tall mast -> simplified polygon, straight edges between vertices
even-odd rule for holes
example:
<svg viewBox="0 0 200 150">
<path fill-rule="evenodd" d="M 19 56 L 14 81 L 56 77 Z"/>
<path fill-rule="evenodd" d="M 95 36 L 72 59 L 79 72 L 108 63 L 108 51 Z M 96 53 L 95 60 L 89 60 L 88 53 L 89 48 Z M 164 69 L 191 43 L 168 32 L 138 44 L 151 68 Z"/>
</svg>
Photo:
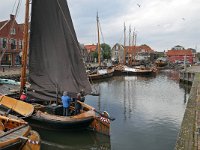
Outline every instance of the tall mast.
<svg viewBox="0 0 200 150">
<path fill-rule="evenodd" d="M 135 53 L 134 58 L 134 63 L 135 65 L 137 52 L 136 41 L 137 35 L 135 31 L 133 37 L 134 35 L 134 52 L 135 50 L 134 55 Z"/>
<path fill-rule="evenodd" d="M 129 46 L 131 46 L 131 24 L 129 27 Z"/>
<path fill-rule="evenodd" d="M 24 46 L 23 44 L 22 59 L 22 66 L 21 73 L 21 77 L 20 81 L 21 79 L 20 92 L 20 96 L 22 92 L 24 87 L 25 87 L 26 79 L 26 75 L 27 59 L 28 43 L 28 32 L 29 16 L 29 0 L 26 0 L 26 4 L 25 17 L 24 32 L 23 38 L 24 42 L 23 40 Z"/>
<path fill-rule="evenodd" d="M 126 64 L 126 47 L 125 49 L 126 43 L 126 30 L 125 21 L 124 23 L 124 64 Z"/>
<path fill-rule="evenodd" d="M 134 28 L 132 39 L 133 37 L 132 42 L 133 49 L 132 52 L 131 63 L 133 66 L 133 59 L 135 61 L 135 30 Z M 135 63 L 136 62 L 134 62 L 134 63 Z"/>
<path fill-rule="evenodd" d="M 100 45 L 100 37 L 99 26 L 99 22 L 98 11 L 97 13 L 97 26 L 98 40 L 98 64 L 100 67 L 101 63 L 101 58 Z"/>
<path fill-rule="evenodd" d="M 129 27 L 129 49 L 128 47 L 129 52 L 130 52 L 131 52 L 131 25 Z M 132 57 L 131 53 L 130 54 L 129 56 L 129 54 L 128 52 L 128 60 L 130 65 L 131 65 L 131 61 L 130 55 L 131 55 L 131 57 Z"/>
</svg>

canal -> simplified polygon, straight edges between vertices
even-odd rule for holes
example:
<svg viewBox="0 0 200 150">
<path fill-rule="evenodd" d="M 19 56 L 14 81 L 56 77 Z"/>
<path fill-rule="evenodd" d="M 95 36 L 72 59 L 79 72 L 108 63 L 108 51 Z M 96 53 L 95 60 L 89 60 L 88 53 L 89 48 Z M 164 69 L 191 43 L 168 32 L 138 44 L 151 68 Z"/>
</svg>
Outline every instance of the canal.
<svg viewBox="0 0 200 150">
<path fill-rule="evenodd" d="M 86 102 L 87 103 L 93 106 L 100 111 L 106 110 L 111 116 L 117 119 L 111 123 L 111 134 L 110 138 L 105 136 L 88 131 L 72 131 L 71 133 L 67 132 L 53 132 L 36 129 L 40 133 L 42 140 L 42 149 L 45 150 L 65 149 L 80 150 L 78 149 L 84 150 L 89 149 L 93 150 L 100 149 L 105 150 L 109 149 L 116 150 L 170 150 L 174 149 L 175 144 L 183 117 L 189 94 L 189 87 L 180 85 L 178 79 L 178 73 L 175 71 L 166 70 L 161 72 L 155 77 L 147 77 L 125 76 L 114 77 L 106 81 L 93 84 L 93 88 L 100 92 L 100 96 L 97 97 L 93 96 L 88 96 Z"/>
</svg>

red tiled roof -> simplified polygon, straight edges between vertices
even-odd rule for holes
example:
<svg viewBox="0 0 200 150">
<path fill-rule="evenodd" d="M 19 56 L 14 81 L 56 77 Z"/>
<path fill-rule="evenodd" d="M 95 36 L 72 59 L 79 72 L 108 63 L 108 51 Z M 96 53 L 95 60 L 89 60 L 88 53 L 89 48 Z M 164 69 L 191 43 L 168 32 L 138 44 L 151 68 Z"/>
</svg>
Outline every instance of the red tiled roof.
<svg viewBox="0 0 200 150">
<path fill-rule="evenodd" d="M 140 45 L 142 46 L 125 46 L 125 50 L 126 49 L 128 53 L 132 53 L 135 52 L 133 53 L 144 52 L 153 52 L 153 51 L 149 46 L 145 45 Z"/>
<path fill-rule="evenodd" d="M 149 46 L 145 45 L 140 45 L 142 46 L 139 46 L 142 51 L 142 49 L 146 51 L 144 52 L 153 52 L 153 51 Z"/>
<path fill-rule="evenodd" d="M 97 45 L 93 45 L 95 44 L 91 45 L 84 45 L 84 48 L 88 50 L 87 51 L 88 53 L 93 52 L 97 50 Z"/>
<path fill-rule="evenodd" d="M 188 55 L 186 56 L 191 55 L 192 55 L 192 50 L 169 50 L 166 52 L 167 56 L 179 56 Z"/>
</svg>

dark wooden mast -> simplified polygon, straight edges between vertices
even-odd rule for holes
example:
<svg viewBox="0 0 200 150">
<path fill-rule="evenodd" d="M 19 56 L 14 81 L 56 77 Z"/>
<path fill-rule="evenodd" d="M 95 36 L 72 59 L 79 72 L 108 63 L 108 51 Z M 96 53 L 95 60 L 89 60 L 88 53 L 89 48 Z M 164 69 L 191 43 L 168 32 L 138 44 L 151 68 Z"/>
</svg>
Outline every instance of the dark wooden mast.
<svg viewBox="0 0 200 150">
<path fill-rule="evenodd" d="M 23 44 L 22 59 L 22 64 L 21 73 L 21 77 L 20 82 L 21 80 L 20 91 L 20 96 L 25 86 L 26 82 L 26 75 L 27 59 L 28 43 L 28 30 L 29 26 L 28 28 L 29 24 L 29 0 L 26 0 L 25 18 L 24 31 L 23 39 L 24 41 L 23 40 L 24 46 Z"/>
</svg>

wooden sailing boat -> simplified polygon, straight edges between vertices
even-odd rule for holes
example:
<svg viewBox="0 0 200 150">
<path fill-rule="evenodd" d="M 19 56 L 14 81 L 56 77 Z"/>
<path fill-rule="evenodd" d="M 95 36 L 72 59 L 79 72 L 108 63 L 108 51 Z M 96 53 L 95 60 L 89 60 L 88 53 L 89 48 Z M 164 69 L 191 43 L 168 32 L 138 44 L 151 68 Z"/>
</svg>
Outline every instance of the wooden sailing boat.
<svg viewBox="0 0 200 150">
<path fill-rule="evenodd" d="M 98 41 L 98 46 L 97 44 L 98 50 L 98 66 L 97 70 L 96 70 L 91 73 L 90 72 L 88 76 L 91 81 L 99 80 L 112 77 L 113 75 L 114 69 L 110 67 L 105 67 L 101 66 L 101 54 L 100 39 L 99 25 L 99 21 L 98 12 L 97 15 L 97 25 Z"/>
<path fill-rule="evenodd" d="M 43 102 L 43 104 L 34 104 L 34 111 L 32 115 L 25 119 L 30 123 L 38 127 L 57 130 L 89 128 L 98 132 L 109 135 L 110 131 L 110 121 L 107 113 L 101 114 L 97 114 L 98 112 L 92 107 L 84 103 L 77 101 L 83 106 L 80 114 L 69 116 L 62 116 L 62 112 L 63 110 L 62 105 L 59 105 L 59 100 L 64 90 L 67 91 L 71 94 L 71 97 L 76 97 L 76 94 L 83 90 L 85 94 L 91 93 L 91 88 L 81 56 L 79 44 L 75 32 L 66 0 L 34 0 L 32 3 L 32 13 L 30 35 L 29 64 L 29 82 L 31 85 L 27 93 L 28 96 L 32 101 L 39 100 Z M 27 0 L 26 6 L 25 37 L 25 41 L 23 53 L 23 66 L 21 80 L 21 93 L 25 87 L 26 79 L 26 64 L 28 44 L 28 20 L 29 4 Z M 70 110 L 74 112 L 75 106 L 71 104 Z M 46 103 L 54 103 L 54 105 L 43 105 Z M 20 113 L 21 110 L 17 112 Z"/>
<path fill-rule="evenodd" d="M 127 51 L 130 47 L 131 44 L 130 43 L 131 39 L 130 41 L 131 28 L 129 28 L 129 47 L 126 47 L 126 27 L 124 22 L 124 63 L 122 64 L 117 64 L 119 65 L 115 66 L 115 70 L 114 74 L 117 75 L 138 75 L 142 76 L 151 75 L 155 74 L 156 70 L 156 68 L 154 67 L 139 66 L 135 66 L 135 55 L 133 55 L 134 53 L 132 49 L 132 51 L 131 58 L 129 62 L 131 63 L 129 64 L 127 64 Z M 133 36 L 133 40 L 134 50 L 136 46 L 136 36 L 137 35 Z M 129 55 L 128 58 L 129 60 Z M 133 62 L 132 60 L 133 58 Z"/>
<path fill-rule="evenodd" d="M 0 149 L 3 150 L 39 150 L 40 148 L 40 138 L 39 134 L 35 131 L 31 130 L 31 128 L 28 124 L 28 123 L 23 120 L 11 115 L 5 115 L 5 113 L 1 112 L 0 113 Z M 23 115 L 26 116 L 31 114 L 33 110 L 33 107 L 31 110 L 32 105 L 19 101 L 15 100 L 11 103 L 10 104 L 10 100 L 12 100 L 12 98 L 4 96 L 0 96 L 0 104 L 4 104 L 11 107 L 15 110 L 17 111 L 22 110 L 19 112 L 23 112 L 22 116 Z M 26 107 L 22 107 L 23 104 Z M 15 101 L 17 103 L 12 103 Z M 10 105 L 13 104 L 13 106 Z"/>
<path fill-rule="evenodd" d="M 155 62 L 156 66 L 160 68 L 163 67 L 167 66 L 168 64 L 168 62 L 166 58 L 165 57 L 162 57 L 158 58 Z"/>
<path fill-rule="evenodd" d="M 14 81 L 16 80 L 8 79 L 0 79 L 0 84 L 5 84 L 16 85 L 20 85 L 20 82 Z"/>
</svg>

